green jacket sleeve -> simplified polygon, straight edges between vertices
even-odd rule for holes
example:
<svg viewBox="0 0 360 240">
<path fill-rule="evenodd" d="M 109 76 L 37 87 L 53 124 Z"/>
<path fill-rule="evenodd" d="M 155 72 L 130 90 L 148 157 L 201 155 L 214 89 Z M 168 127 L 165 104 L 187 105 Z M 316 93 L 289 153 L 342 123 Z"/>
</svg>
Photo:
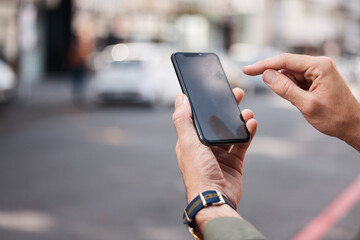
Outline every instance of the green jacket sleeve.
<svg viewBox="0 0 360 240">
<path fill-rule="evenodd" d="M 250 223 L 243 219 L 232 217 L 220 217 L 212 220 L 207 223 L 205 227 L 204 234 L 204 239 L 207 240 L 225 240 L 223 239 L 230 240 L 265 240 L 265 237 L 253 226 Z"/>
<path fill-rule="evenodd" d="M 355 237 L 354 240 L 360 240 L 360 228 L 359 228 L 358 232 Z"/>
</svg>

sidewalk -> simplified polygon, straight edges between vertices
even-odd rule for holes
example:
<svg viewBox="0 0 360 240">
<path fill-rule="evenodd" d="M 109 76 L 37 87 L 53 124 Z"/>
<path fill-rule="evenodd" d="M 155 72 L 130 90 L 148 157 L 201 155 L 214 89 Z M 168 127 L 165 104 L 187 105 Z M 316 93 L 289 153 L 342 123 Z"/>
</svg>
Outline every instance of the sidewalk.
<svg viewBox="0 0 360 240">
<path fill-rule="evenodd" d="M 19 124 L 25 124 L 28 122 L 50 117 L 55 117 L 60 115 L 69 113 L 82 112 L 88 108 L 85 102 L 84 106 L 76 106 L 72 101 L 71 86 L 69 80 L 64 76 L 60 76 L 56 77 L 52 77 L 29 86 L 21 86 L 17 97 L 13 103 L 5 106 L 1 106 L 0 111 L 0 131 L 6 126 L 16 126 Z"/>
<path fill-rule="evenodd" d="M 67 102 L 71 101 L 71 86 L 68 78 L 65 74 L 64 76 L 53 76 L 31 85 L 19 85 L 18 98 L 16 102 L 17 105 L 24 105 L 31 106 L 47 104 L 51 104 L 63 102 Z"/>
</svg>

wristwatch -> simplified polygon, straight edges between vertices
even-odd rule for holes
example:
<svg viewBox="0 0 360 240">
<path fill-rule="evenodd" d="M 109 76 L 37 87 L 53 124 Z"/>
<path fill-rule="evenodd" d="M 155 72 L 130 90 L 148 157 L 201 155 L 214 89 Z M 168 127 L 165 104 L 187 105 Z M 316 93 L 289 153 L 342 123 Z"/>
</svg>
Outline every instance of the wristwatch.
<svg viewBox="0 0 360 240">
<path fill-rule="evenodd" d="M 232 204 L 227 198 L 226 196 L 222 195 L 219 191 L 215 190 L 211 190 L 200 193 L 197 197 L 196 197 L 192 200 L 186 208 L 184 208 L 183 219 L 183 224 L 185 224 L 189 232 L 194 238 L 198 240 L 202 239 L 202 237 L 197 225 L 195 221 L 195 215 L 203 208 L 211 206 L 216 206 L 220 205 L 227 204 L 234 209 L 236 208 L 232 205 Z"/>
</svg>

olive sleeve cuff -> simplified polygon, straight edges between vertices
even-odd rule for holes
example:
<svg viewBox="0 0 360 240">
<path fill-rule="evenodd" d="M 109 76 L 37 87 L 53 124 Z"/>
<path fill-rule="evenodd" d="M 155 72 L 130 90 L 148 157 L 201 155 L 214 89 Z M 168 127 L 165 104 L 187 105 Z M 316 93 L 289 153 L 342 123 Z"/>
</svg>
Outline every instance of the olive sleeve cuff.
<svg viewBox="0 0 360 240">
<path fill-rule="evenodd" d="M 210 220 L 206 225 L 204 232 L 204 240 L 221 240 L 225 239 L 230 240 L 265 240 L 265 238 L 255 227 L 245 220 L 240 218 L 232 217 L 221 217 Z"/>
</svg>

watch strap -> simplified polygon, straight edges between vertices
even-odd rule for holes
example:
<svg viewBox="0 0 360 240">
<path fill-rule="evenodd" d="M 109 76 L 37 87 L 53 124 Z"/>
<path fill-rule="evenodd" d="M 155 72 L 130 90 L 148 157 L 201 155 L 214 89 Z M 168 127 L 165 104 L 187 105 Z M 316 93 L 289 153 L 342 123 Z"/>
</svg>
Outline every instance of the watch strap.
<svg viewBox="0 0 360 240">
<path fill-rule="evenodd" d="M 222 195 L 219 191 L 215 190 L 210 190 L 201 193 L 190 202 L 188 206 L 184 209 L 183 218 L 183 223 L 187 226 L 188 230 L 195 239 L 200 239 L 197 233 L 198 232 L 197 225 L 195 221 L 195 215 L 203 208 L 210 206 L 227 204 L 234 209 L 236 209 L 235 208 L 232 203 L 228 200 L 226 196 Z"/>
</svg>

